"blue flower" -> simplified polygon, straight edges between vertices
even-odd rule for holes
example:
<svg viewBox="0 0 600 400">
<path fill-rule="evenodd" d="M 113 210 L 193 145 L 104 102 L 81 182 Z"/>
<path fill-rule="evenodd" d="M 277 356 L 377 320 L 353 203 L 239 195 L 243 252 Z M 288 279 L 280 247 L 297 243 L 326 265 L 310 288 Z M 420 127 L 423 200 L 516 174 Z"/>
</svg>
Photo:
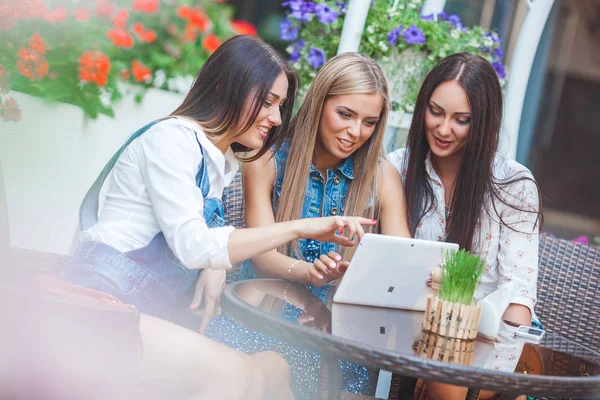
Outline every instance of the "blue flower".
<svg viewBox="0 0 600 400">
<path fill-rule="evenodd" d="M 418 45 L 425 43 L 426 38 L 423 32 L 414 24 L 405 30 L 403 34 L 405 40 L 407 44 L 411 44 Z"/>
<path fill-rule="evenodd" d="M 291 54 L 290 52 L 290 60 L 295 63 L 299 61 L 301 56 L 300 49 L 304 48 L 306 42 L 303 38 L 292 44 L 293 50 Z"/>
<path fill-rule="evenodd" d="M 309 54 L 307 58 L 308 61 L 313 68 L 317 69 L 324 65 L 326 61 L 326 57 L 324 51 L 321 49 L 315 47 L 311 47 Z"/>
<path fill-rule="evenodd" d="M 459 30 L 463 30 L 463 26 L 460 17 L 456 15 L 450 15 L 448 18 L 448 22 L 449 22 L 453 25 Z"/>
<path fill-rule="evenodd" d="M 497 75 L 501 78 L 504 79 L 506 76 L 505 68 L 503 64 L 499 61 L 494 61 L 492 64 L 492 65 L 496 71 Z"/>
<path fill-rule="evenodd" d="M 422 15 L 420 16 L 421 20 L 426 21 L 434 21 L 434 13 L 427 15 Z"/>
<path fill-rule="evenodd" d="M 299 27 L 293 27 L 292 21 L 286 18 L 285 20 L 280 22 L 280 36 L 281 40 L 290 41 L 296 40 L 298 36 Z"/>
<path fill-rule="evenodd" d="M 338 14 L 334 11 L 326 4 L 317 4 L 316 7 L 316 15 L 319 21 L 323 24 L 331 24 L 337 20 Z"/>
<path fill-rule="evenodd" d="M 448 19 L 448 14 L 444 11 L 443 11 L 438 14 L 438 20 L 441 21 L 447 21 Z"/>
<path fill-rule="evenodd" d="M 403 25 L 400 25 L 399 27 L 392 29 L 392 31 L 387 35 L 389 45 L 396 45 L 398 39 L 402 33 Z"/>
<path fill-rule="evenodd" d="M 336 0 L 336 5 L 339 9 L 339 12 L 342 13 L 345 11 L 347 5 L 346 2 L 342 1 L 340 1 Z"/>
<path fill-rule="evenodd" d="M 491 38 L 494 43 L 498 43 L 499 45 L 501 44 L 501 40 L 495 33 L 491 32 L 486 35 Z"/>
<path fill-rule="evenodd" d="M 290 52 L 290 60 L 294 63 L 298 62 L 300 59 L 301 55 L 299 50 L 295 48 L 291 54 Z"/>
<path fill-rule="evenodd" d="M 303 21 L 305 22 L 309 20 L 309 15 L 315 12 L 316 5 L 313 1 L 295 0 L 290 0 L 281 4 L 284 6 L 288 6 L 292 11 L 291 15 L 299 21 Z"/>
<path fill-rule="evenodd" d="M 504 54 L 501 48 L 499 47 L 497 47 L 492 54 L 496 59 L 501 60 L 504 58 Z"/>
</svg>

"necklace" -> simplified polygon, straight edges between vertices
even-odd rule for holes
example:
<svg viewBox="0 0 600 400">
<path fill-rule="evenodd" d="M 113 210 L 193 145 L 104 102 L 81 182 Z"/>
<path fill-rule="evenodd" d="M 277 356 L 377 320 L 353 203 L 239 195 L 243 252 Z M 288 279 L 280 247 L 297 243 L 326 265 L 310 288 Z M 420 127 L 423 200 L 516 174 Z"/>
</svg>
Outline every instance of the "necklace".
<svg viewBox="0 0 600 400">
<path fill-rule="evenodd" d="M 445 205 L 445 214 L 446 222 L 452 214 L 452 211 L 451 206 Z"/>
</svg>

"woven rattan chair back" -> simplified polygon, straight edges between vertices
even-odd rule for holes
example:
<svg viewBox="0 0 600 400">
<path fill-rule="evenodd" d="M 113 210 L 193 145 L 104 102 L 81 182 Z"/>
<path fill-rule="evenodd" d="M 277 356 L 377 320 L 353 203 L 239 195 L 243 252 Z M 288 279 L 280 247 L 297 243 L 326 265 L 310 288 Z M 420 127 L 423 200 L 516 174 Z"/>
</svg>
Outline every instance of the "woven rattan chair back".
<svg viewBox="0 0 600 400">
<path fill-rule="evenodd" d="M 540 239 L 539 258 L 538 299 L 536 310 L 538 317 L 546 329 L 578 343 L 600 352 L 600 246 L 591 246 L 544 236 Z"/>
<path fill-rule="evenodd" d="M 239 170 L 228 188 L 224 197 L 225 217 L 225 226 L 233 226 L 236 228 L 245 228 L 245 215 L 243 198 L 242 181 L 241 173 Z M 234 264 L 231 269 L 227 271 L 227 283 L 232 282 L 236 278 L 243 263 Z"/>
</svg>

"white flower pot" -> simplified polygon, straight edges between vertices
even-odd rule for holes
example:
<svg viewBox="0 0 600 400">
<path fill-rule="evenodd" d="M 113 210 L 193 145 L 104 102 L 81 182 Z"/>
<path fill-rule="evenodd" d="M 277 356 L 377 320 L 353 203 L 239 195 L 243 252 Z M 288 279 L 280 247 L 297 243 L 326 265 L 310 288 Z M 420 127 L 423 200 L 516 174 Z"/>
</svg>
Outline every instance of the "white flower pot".
<svg viewBox="0 0 600 400">
<path fill-rule="evenodd" d="M 67 104 L 49 102 L 42 99 L 19 93 L 13 93 L 22 110 L 22 121 L 16 123 L 0 121 L 0 161 L 3 171 L 8 213 L 11 246 L 63 254 L 68 254 L 74 244 L 78 229 L 78 209 L 82 198 L 105 164 L 127 137 L 144 124 L 160 117 L 168 115 L 183 99 L 184 95 L 153 89 L 148 90 L 141 105 L 134 102 L 135 87 L 129 87 L 130 93 L 126 94 L 115 107 L 115 119 L 101 115 L 96 121 L 85 118 L 81 109 Z"/>
</svg>

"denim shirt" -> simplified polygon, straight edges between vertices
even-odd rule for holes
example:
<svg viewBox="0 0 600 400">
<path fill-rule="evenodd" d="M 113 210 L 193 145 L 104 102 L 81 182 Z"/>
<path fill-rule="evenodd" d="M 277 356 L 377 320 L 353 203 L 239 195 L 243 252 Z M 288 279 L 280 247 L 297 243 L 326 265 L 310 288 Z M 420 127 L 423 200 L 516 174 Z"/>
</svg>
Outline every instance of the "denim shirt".
<svg viewBox="0 0 600 400">
<path fill-rule="evenodd" d="M 353 177 L 353 155 L 334 168 L 327 171 L 327 178 L 311 164 L 305 195 L 301 218 L 308 218 L 343 215 L 349 187 Z M 272 191 L 272 204 L 274 212 L 276 213 L 280 196 L 289 150 L 289 142 L 285 142 L 274 155 L 276 176 Z M 322 242 L 312 239 L 299 239 L 298 243 L 302 258 L 306 261 L 311 263 L 322 254 L 326 254 L 330 251 L 338 251 L 337 244 L 326 242 Z M 257 278 L 250 259 L 248 260 L 241 270 L 237 280 L 252 279 Z M 327 285 L 320 287 L 307 286 L 313 294 L 324 302 L 326 301 L 331 285 Z M 283 314 L 290 320 L 295 320 L 301 310 L 291 306 L 284 309 Z M 287 254 L 292 258 L 299 258 L 293 254 Z"/>
<path fill-rule="evenodd" d="M 350 156 L 335 168 L 327 170 L 327 178 L 311 164 L 305 195 L 301 218 L 310 218 L 343 215 L 349 187 L 353 179 L 353 156 Z M 281 192 L 289 150 L 289 142 L 285 142 L 274 155 L 276 172 L 276 178 L 272 192 L 272 201 L 274 212 L 276 213 Z M 330 251 L 337 251 L 337 245 L 329 242 L 321 242 L 311 239 L 299 239 L 299 247 L 305 261 L 312 262 L 322 254 L 326 254 Z M 293 253 L 288 255 L 294 257 Z"/>
</svg>

